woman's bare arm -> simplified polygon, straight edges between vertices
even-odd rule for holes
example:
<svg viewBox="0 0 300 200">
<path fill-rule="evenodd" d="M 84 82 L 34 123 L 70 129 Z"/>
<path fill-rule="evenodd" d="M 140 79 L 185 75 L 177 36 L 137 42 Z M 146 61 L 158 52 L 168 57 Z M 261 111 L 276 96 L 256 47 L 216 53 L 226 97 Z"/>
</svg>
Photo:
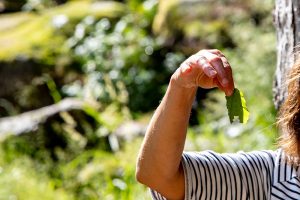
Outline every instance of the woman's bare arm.
<svg viewBox="0 0 300 200">
<path fill-rule="evenodd" d="M 203 50 L 185 60 L 172 76 L 166 93 L 161 103 L 152 118 L 146 133 L 144 141 L 142 145 L 138 159 L 136 176 L 138 181 L 159 192 L 169 199 L 183 199 L 184 195 L 184 176 L 182 167 L 180 163 L 184 146 L 190 112 L 197 88 L 197 87 L 208 88 L 218 87 L 226 93 L 226 95 L 231 95 L 234 87 L 231 68 L 223 54 L 217 50 Z"/>
<path fill-rule="evenodd" d="M 174 83 L 171 82 L 165 95 L 160 105 L 157 109 L 149 125 L 143 145 L 141 150 L 137 167 L 137 179 L 152 188 L 155 189 L 171 199 L 181 198 L 184 194 L 183 187 L 184 189 L 184 181 L 183 172 L 180 168 L 181 155 L 183 150 L 189 116 L 196 89 L 187 90 L 180 88 Z"/>
</svg>

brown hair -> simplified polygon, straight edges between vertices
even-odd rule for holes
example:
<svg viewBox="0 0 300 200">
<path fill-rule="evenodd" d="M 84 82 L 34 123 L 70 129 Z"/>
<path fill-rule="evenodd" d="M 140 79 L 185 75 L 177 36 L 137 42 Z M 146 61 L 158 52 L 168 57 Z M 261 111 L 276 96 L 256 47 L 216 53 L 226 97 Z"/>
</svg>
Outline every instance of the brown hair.
<svg viewBox="0 0 300 200">
<path fill-rule="evenodd" d="M 278 141 L 279 146 L 283 149 L 287 159 L 290 163 L 300 165 L 300 53 L 299 51 L 297 56 L 296 54 L 296 61 L 291 70 L 287 79 L 288 90 L 288 94 L 286 99 L 280 109 L 279 114 L 278 120 L 277 122 L 283 133 Z"/>
</svg>

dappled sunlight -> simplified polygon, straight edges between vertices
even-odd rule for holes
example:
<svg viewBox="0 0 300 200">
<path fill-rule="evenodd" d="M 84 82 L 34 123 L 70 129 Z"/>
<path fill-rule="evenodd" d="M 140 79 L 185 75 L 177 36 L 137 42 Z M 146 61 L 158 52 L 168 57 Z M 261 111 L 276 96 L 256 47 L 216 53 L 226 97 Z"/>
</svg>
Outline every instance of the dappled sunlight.
<svg viewBox="0 0 300 200">
<path fill-rule="evenodd" d="M 199 90 L 192 111 L 185 150 L 199 151 L 208 149 L 220 152 L 250 151 L 256 149 L 275 149 L 275 139 L 278 133 L 275 125 L 276 113 L 272 100 L 272 84 L 276 62 L 276 37 L 272 22 L 273 1 L 234 0 L 230 1 L 186 1 L 128 0 L 124 1 L 70 0 L 32 0 L 16 1 L 5 0 L 0 3 L 0 155 L 0 199 L 18 199 L 22 200 L 53 199 L 71 200 L 76 199 L 129 200 L 133 199 L 146 200 L 151 199 L 148 189 L 136 181 L 135 176 L 137 155 L 152 114 L 159 104 L 165 92 L 171 76 L 184 59 L 201 49 L 216 48 L 222 50 L 231 64 L 234 74 L 235 86 L 243 91 L 250 114 L 249 122 L 244 125 L 230 122 L 226 105 L 225 94 L 217 90 Z"/>
</svg>

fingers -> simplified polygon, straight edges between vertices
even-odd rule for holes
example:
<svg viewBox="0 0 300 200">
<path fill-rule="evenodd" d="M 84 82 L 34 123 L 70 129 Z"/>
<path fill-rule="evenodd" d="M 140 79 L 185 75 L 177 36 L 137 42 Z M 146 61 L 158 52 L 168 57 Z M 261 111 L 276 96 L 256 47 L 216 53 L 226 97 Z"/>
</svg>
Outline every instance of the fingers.
<svg viewBox="0 0 300 200">
<path fill-rule="evenodd" d="M 209 77 L 213 77 L 216 76 L 216 80 L 214 80 L 214 82 L 217 80 L 216 84 L 220 89 L 224 91 L 227 96 L 228 96 L 232 95 L 234 88 L 234 84 L 231 67 L 228 61 L 222 52 L 216 49 L 212 49 L 214 50 L 205 50 L 199 51 L 196 55 L 198 56 L 198 60 L 202 60 L 197 62 L 200 64 L 198 65 L 202 66 L 204 73 L 208 75 Z M 208 73 L 213 71 L 216 72 L 213 76 L 209 76 Z M 205 59 L 202 58 L 204 57 Z"/>
<path fill-rule="evenodd" d="M 234 82 L 233 78 L 232 69 L 226 57 L 225 56 L 220 50 L 216 49 L 211 49 L 213 50 L 207 50 L 211 53 L 216 55 L 220 57 L 223 63 L 224 68 L 226 72 L 227 76 L 229 80 L 229 84 L 227 88 L 228 88 L 229 95 L 226 96 L 228 96 L 232 95 L 232 93 L 234 89 L 235 85 L 234 87 Z"/>
<path fill-rule="evenodd" d="M 192 71 L 193 68 L 197 70 L 203 71 L 205 75 L 209 77 L 210 78 L 214 78 L 217 74 L 217 72 L 207 59 L 205 56 L 195 54 L 190 57 L 184 62 L 182 63 L 181 68 L 181 72 L 184 74 L 186 74 Z"/>
<path fill-rule="evenodd" d="M 230 65 L 223 53 L 218 50 L 202 50 L 197 53 L 193 55 L 183 62 L 180 67 L 177 71 L 177 79 L 183 86 L 188 88 L 193 87 L 211 88 L 215 87 L 219 87 L 228 97 L 232 94 L 234 89 L 234 85 L 231 66 Z"/>
<path fill-rule="evenodd" d="M 232 73 L 232 69 L 229 64 L 228 67 L 226 67 L 224 66 L 225 71 L 226 71 L 229 82 L 227 89 L 228 87 L 228 94 L 225 95 L 230 96 L 231 96 L 233 92 L 235 87 L 234 85 L 234 81 Z M 223 62 L 224 64 L 224 61 Z"/>
<path fill-rule="evenodd" d="M 217 77 L 219 82 L 223 87 L 227 87 L 229 83 L 229 81 L 225 70 L 224 67 L 222 60 L 220 57 L 213 54 L 208 54 L 207 56 L 209 57 L 209 61 L 214 68 L 217 72 L 218 73 Z"/>
<path fill-rule="evenodd" d="M 216 49 L 208 49 L 210 50 L 205 50 L 211 53 L 221 57 L 225 57 L 225 56 L 220 50 Z"/>
<path fill-rule="evenodd" d="M 203 71 L 208 77 L 213 78 L 217 75 L 217 72 L 206 58 L 207 57 L 202 56 L 198 56 L 197 60 L 196 58 L 198 66 L 202 66 L 202 69 Z"/>
</svg>

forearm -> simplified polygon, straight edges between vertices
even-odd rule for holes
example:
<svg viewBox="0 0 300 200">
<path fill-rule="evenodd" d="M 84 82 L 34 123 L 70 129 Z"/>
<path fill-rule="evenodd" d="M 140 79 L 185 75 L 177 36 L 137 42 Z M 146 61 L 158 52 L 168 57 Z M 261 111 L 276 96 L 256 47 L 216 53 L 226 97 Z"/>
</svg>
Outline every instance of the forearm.
<svg viewBox="0 0 300 200">
<path fill-rule="evenodd" d="M 162 185 L 164 181 L 170 181 L 178 175 L 182 153 L 184 146 L 187 128 L 192 105 L 196 92 L 196 88 L 185 88 L 178 86 L 173 82 L 171 81 L 164 97 L 161 103 L 157 109 L 150 123 L 146 133 L 145 139 L 140 152 L 138 164 L 138 174 L 143 177 L 143 179 L 148 181 L 146 184 L 158 186 L 160 180 Z"/>
</svg>

